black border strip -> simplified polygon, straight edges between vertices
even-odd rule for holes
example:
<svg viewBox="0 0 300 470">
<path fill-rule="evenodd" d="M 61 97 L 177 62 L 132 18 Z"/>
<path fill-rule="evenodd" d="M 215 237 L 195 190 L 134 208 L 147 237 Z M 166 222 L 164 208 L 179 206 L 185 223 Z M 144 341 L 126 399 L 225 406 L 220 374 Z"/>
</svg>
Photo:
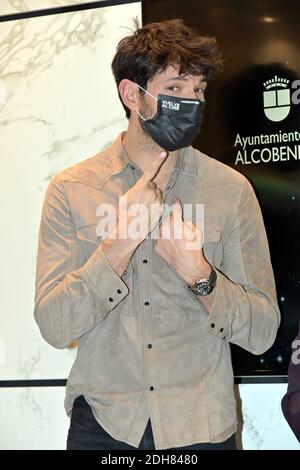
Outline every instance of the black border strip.
<svg viewBox="0 0 300 470">
<path fill-rule="evenodd" d="M 28 379 L 26 380 L 0 380 L 0 389 L 3 388 L 12 388 L 27 387 L 55 387 L 66 386 L 67 380 L 65 379 L 43 379 L 37 380 L 39 379 L 34 379 L 32 380 Z"/>
<path fill-rule="evenodd" d="M 28 379 L 24 380 L 0 380 L 0 388 L 17 388 L 24 387 L 22 388 L 41 387 L 57 387 L 66 386 L 67 379 Z M 287 376 L 241 376 L 239 377 L 235 377 L 234 384 L 258 384 L 262 383 L 266 384 L 287 383 L 288 381 Z"/>
<path fill-rule="evenodd" d="M 271 384 L 288 383 L 288 379 L 287 375 L 262 375 L 260 376 L 235 376 L 234 379 L 234 383 L 237 384 Z"/>
<path fill-rule="evenodd" d="M 14 13 L 0 16 L 0 22 L 12 21 L 42 16 L 53 15 L 63 13 L 73 12 L 78 11 L 89 9 L 93 9 L 105 7 L 114 6 L 132 3 L 137 3 L 142 1 L 140 0 L 104 0 L 91 3 L 91 2 L 82 3 L 82 4 L 69 5 L 58 7 L 49 8 L 37 10 L 27 11 L 18 13 Z"/>
</svg>

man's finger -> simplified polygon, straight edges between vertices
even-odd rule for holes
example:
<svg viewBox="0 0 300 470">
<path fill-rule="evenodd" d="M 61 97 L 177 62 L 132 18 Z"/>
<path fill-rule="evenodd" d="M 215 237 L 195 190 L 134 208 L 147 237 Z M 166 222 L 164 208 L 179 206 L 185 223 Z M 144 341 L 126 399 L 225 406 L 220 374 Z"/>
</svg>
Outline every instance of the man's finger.
<svg viewBox="0 0 300 470">
<path fill-rule="evenodd" d="M 158 200 L 162 203 L 163 201 L 162 191 L 158 188 L 156 186 L 155 192 L 156 190 L 156 196 Z"/>
<path fill-rule="evenodd" d="M 177 220 L 183 221 L 183 216 L 181 202 L 179 198 L 175 198 L 173 201 L 171 208 L 172 214 L 173 212 L 173 217 Z"/>
<path fill-rule="evenodd" d="M 185 225 L 193 232 L 197 231 L 196 230 L 196 226 L 192 220 L 184 220 Z"/>
<path fill-rule="evenodd" d="M 185 219 L 184 224 L 187 228 L 185 232 L 185 238 L 190 240 L 194 240 L 197 244 L 198 242 L 202 249 L 203 241 L 203 236 L 202 232 L 192 220 L 186 220 Z"/>
<path fill-rule="evenodd" d="M 164 151 L 154 157 L 145 170 L 140 180 L 146 183 L 150 182 L 155 177 L 159 170 L 167 155 L 167 152 Z"/>
<path fill-rule="evenodd" d="M 193 222 L 192 220 L 185 220 L 184 223 L 184 238 L 187 240 L 194 240 L 196 237 L 197 236 L 196 231 L 196 227 Z"/>
<path fill-rule="evenodd" d="M 160 225 L 159 230 L 160 238 L 167 239 L 169 240 L 171 237 L 171 225 L 170 214 L 168 214 L 162 221 Z"/>
</svg>

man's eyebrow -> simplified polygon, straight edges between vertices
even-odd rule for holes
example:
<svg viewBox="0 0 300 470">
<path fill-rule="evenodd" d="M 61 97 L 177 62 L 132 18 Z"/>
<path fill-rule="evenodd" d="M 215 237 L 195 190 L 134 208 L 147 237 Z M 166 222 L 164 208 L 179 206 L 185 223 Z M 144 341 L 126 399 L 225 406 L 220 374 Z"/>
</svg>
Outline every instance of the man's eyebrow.
<svg viewBox="0 0 300 470">
<path fill-rule="evenodd" d="M 184 75 L 172 77 L 167 79 L 166 81 L 168 82 L 171 81 L 183 81 L 187 80 L 188 77 L 186 76 L 189 74 L 184 74 Z M 200 81 L 200 83 L 205 82 L 207 82 L 207 78 L 204 76 Z"/>
</svg>

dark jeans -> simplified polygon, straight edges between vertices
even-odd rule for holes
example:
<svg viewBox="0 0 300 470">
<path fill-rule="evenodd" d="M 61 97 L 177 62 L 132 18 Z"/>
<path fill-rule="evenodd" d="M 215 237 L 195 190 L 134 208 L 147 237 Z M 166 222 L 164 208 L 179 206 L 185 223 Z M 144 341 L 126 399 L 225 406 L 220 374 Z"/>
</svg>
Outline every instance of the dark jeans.
<svg viewBox="0 0 300 470">
<path fill-rule="evenodd" d="M 74 402 L 73 407 L 70 427 L 68 432 L 67 445 L 67 450 L 136 450 L 140 449 L 149 450 L 155 450 L 151 424 L 149 420 L 138 449 L 124 442 L 115 439 L 106 432 L 99 424 L 94 417 L 91 408 L 85 400 L 83 396 L 78 396 Z M 236 450 L 235 435 L 232 435 L 229 439 L 221 443 L 199 443 L 186 446 L 173 448 L 177 450 Z"/>
</svg>

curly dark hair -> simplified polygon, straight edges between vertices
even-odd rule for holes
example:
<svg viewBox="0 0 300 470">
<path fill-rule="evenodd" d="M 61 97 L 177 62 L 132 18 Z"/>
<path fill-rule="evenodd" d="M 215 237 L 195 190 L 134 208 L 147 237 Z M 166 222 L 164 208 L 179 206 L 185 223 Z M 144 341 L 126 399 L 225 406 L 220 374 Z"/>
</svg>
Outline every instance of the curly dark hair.
<svg viewBox="0 0 300 470">
<path fill-rule="evenodd" d="M 138 20 L 135 20 L 135 30 L 132 35 L 124 37 L 118 44 L 116 53 L 112 62 L 112 69 L 117 86 L 125 78 L 135 82 L 146 89 L 148 81 L 158 72 L 162 72 L 170 65 L 179 66 L 179 74 L 189 73 L 195 75 L 204 74 L 207 80 L 223 69 L 223 59 L 215 37 L 199 36 L 198 32 L 185 24 L 180 18 L 165 21 L 152 23 L 139 27 Z M 130 111 L 124 104 L 119 94 L 120 99 L 125 110 L 128 119 L 130 116 Z"/>
</svg>

